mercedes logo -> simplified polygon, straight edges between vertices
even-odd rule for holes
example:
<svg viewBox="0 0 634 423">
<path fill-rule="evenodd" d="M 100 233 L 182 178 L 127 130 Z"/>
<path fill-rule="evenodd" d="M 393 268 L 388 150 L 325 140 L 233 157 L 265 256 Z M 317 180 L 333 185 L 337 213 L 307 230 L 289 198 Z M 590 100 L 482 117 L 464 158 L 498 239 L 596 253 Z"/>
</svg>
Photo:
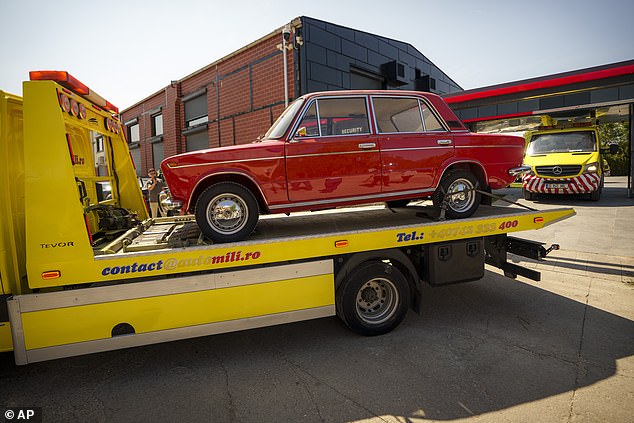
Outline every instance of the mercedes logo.
<svg viewBox="0 0 634 423">
<path fill-rule="evenodd" d="M 563 173 L 563 169 L 559 166 L 554 166 L 552 170 L 552 171 L 554 175 L 561 175 Z"/>
</svg>

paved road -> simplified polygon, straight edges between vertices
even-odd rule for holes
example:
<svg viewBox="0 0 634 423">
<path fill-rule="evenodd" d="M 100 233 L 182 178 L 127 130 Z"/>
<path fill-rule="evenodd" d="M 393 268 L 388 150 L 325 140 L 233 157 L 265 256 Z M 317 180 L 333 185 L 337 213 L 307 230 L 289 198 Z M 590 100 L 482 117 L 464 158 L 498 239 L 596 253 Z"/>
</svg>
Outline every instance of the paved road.
<svg viewBox="0 0 634 423">
<path fill-rule="evenodd" d="M 399 328 L 386 336 L 367 338 L 351 334 L 335 317 L 326 319 L 86 356 L 16 367 L 8 354 L 0 355 L 0 406 L 43 406 L 44 421 L 137 422 L 398 422 L 461 421 L 474 422 L 634 422 L 634 223 L 634 200 L 625 197 L 621 181 L 615 179 L 600 203 L 546 199 L 534 204 L 544 208 L 571 204 L 577 208 L 578 216 L 542 231 L 524 234 L 563 246 L 544 262 L 521 261 L 525 265 L 541 270 L 542 282 L 513 281 L 491 270 L 482 281 L 426 290 L 422 316 L 410 313 Z M 503 193 L 511 197 L 518 194 L 510 190 Z"/>
</svg>

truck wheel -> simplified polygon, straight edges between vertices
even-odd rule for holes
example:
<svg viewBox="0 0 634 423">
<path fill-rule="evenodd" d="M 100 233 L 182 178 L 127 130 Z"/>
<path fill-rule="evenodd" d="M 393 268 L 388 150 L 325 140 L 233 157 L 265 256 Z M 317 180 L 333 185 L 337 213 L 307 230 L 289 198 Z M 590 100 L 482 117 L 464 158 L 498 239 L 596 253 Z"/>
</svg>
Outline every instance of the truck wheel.
<svg viewBox="0 0 634 423">
<path fill-rule="evenodd" d="M 371 336 L 385 334 L 397 327 L 406 315 L 410 301 L 410 292 L 408 283 L 404 275 L 394 266 L 378 261 L 370 261 L 360 265 L 351 272 L 343 281 L 336 291 L 337 314 L 352 331 L 362 335 Z"/>
<path fill-rule="evenodd" d="M 453 219 L 470 217 L 476 211 L 480 203 L 481 195 L 475 191 L 478 181 L 476 177 L 468 171 L 464 170 L 454 170 L 448 172 L 443 178 L 432 197 L 433 203 L 436 208 L 441 208 L 445 197 L 447 202 L 446 216 Z"/>
<path fill-rule="evenodd" d="M 524 199 L 529 201 L 533 201 L 536 199 L 536 195 L 533 193 L 525 189 L 522 190 L 523 194 L 523 197 Z"/>
<path fill-rule="evenodd" d="M 259 217 L 258 205 L 254 196 L 245 186 L 232 182 L 223 182 L 212 185 L 203 192 L 198 199 L 195 206 L 195 215 L 197 223 L 204 235 L 213 241 L 219 243 L 240 241 L 248 237 L 255 227 Z"/>
</svg>

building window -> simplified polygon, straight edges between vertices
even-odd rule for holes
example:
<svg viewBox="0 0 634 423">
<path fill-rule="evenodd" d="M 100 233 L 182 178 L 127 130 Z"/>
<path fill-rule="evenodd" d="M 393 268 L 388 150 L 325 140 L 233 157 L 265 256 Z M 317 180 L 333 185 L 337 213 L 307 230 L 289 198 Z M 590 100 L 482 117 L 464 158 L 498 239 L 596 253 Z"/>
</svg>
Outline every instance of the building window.
<svg viewBox="0 0 634 423">
<path fill-rule="evenodd" d="M 185 126 L 190 127 L 205 123 L 208 121 L 207 111 L 208 113 L 207 104 L 207 98 L 205 94 L 192 98 L 184 101 L 185 121 Z"/>
<path fill-rule="evenodd" d="M 153 166 L 156 170 L 160 169 L 160 165 L 164 158 L 164 143 L 162 142 L 156 142 L 152 144 Z"/>
<path fill-rule="evenodd" d="M 133 160 L 137 176 L 142 176 L 141 171 L 142 170 L 141 165 L 141 149 L 139 148 L 131 148 L 130 150 L 130 154 Z"/>
<path fill-rule="evenodd" d="M 208 138 L 207 131 L 200 131 L 202 132 L 197 132 L 193 134 L 186 136 L 186 148 L 188 152 L 193 151 L 205 149 L 209 148 L 209 142 Z"/>
<path fill-rule="evenodd" d="M 152 136 L 158 136 L 163 135 L 163 121 L 162 114 L 158 114 L 151 116 L 152 122 Z"/>
<path fill-rule="evenodd" d="M 132 143 L 139 142 L 140 140 L 140 133 L 139 126 L 138 122 L 133 124 L 127 126 L 127 133 L 129 142 Z"/>
</svg>

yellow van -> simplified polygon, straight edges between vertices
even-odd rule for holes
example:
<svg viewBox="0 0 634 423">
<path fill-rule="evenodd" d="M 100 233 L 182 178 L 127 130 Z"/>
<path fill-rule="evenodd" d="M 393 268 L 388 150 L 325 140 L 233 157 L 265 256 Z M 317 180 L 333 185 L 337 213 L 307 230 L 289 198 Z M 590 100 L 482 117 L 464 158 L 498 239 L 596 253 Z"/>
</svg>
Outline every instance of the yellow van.
<svg viewBox="0 0 634 423">
<path fill-rule="evenodd" d="M 592 201 L 599 201 L 604 183 L 603 161 L 597 127 L 592 125 L 587 127 L 576 127 L 561 129 L 550 129 L 526 132 L 525 136 L 527 143 L 524 165 L 531 167 L 531 171 L 523 175 L 522 180 L 523 195 L 526 200 L 533 200 L 540 194 L 587 194 Z"/>
</svg>

